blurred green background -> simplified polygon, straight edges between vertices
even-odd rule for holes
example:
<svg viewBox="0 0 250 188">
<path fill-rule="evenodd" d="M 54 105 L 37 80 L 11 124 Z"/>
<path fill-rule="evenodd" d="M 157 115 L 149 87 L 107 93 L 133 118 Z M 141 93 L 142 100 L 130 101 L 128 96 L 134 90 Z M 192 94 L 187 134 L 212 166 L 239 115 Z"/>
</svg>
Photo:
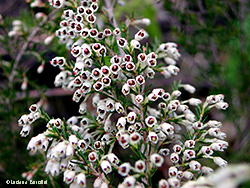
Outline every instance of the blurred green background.
<svg viewBox="0 0 250 188">
<path fill-rule="evenodd" d="M 151 25 L 145 28 L 151 37 L 148 42 L 154 43 L 158 41 L 166 42 L 171 41 L 178 43 L 182 59 L 178 64 L 181 70 L 178 76 L 168 80 L 157 80 L 158 85 L 162 84 L 167 85 L 174 80 L 182 80 L 183 83 L 188 83 L 193 85 L 198 89 L 194 96 L 204 100 L 207 95 L 221 93 L 225 95 L 225 101 L 229 103 L 229 107 L 226 112 L 211 111 L 210 118 L 217 119 L 223 122 L 223 131 L 227 133 L 227 140 L 231 145 L 221 156 L 230 163 L 250 162 L 250 145 L 249 141 L 250 131 L 250 86 L 250 31 L 250 2 L 246 0 L 227 0 L 223 1 L 211 0 L 170 0 L 166 1 L 140 0 L 124 0 L 124 6 L 118 4 L 115 13 L 119 21 L 123 21 L 128 16 L 134 15 L 135 18 L 149 18 L 151 21 Z M 45 129 L 40 126 L 42 122 L 36 123 L 33 133 L 27 138 L 20 138 L 19 133 L 20 129 L 17 124 L 18 118 L 24 113 L 28 113 L 28 109 L 29 105 L 40 100 L 36 97 L 32 98 L 28 97 L 30 91 L 37 89 L 36 84 L 39 86 L 41 92 L 53 87 L 53 80 L 58 71 L 54 69 L 49 65 L 45 65 L 45 72 L 38 76 L 36 72 L 39 63 L 36 58 L 31 58 L 25 57 L 22 59 L 28 62 L 29 70 L 27 74 L 29 80 L 34 80 L 34 85 L 29 86 L 25 96 L 22 100 L 16 100 L 17 94 L 15 93 L 21 92 L 20 87 L 22 82 L 21 77 L 10 87 L 8 87 L 8 75 L 6 72 L 11 71 L 13 60 L 13 56 L 10 55 L 4 45 L 1 45 L 0 50 L 0 133 L 0 186 L 4 187 L 6 179 L 10 179 L 17 180 L 21 178 L 21 173 L 29 170 L 31 163 L 35 162 L 39 156 L 31 157 L 26 150 L 26 145 L 32 134 L 36 135 Z M 0 11 L 7 24 L 7 30 L 11 28 L 11 21 L 17 18 L 24 20 L 31 19 L 35 12 L 41 10 L 31 10 L 25 1 L 15 0 L 10 1 L 6 0 L 0 2 Z M 69 107 L 74 109 L 74 103 L 66 104 L 61 101 L 71 101 L 71 97 L 67 95 L 58 97 L 48 96 L 49 112 L 51 116 L 63 116 L 70 117 L 71 114 L 66 113 Z M 46 54 L 44 49 L 40 48 L 44 53 L 44 59 L 48 62 L 51 57 L 53 57 L 59 47 L 56 46 L 48 48 Z M 8 69 L 4 66 L 3 60 L 11 63 Z M 60 54 L 65 54 L 65 49 L 60 47 Z M 6 36 L 6 30 L 1 30 L 1 35 Z M 26 70 L 22 64 L 19 71 L 21 72 Z M 43 80 L 41 83 L 37 80 Z M 74 114 L 74 110 L 70 113 Z"/>
<path fill-rule="evenodd" d="M 182 82 L 192 84 L 197 87 L 197 91 L 195 95 L 202 98 L 212 94 L 217 94 L 221 93 L 225 95 L 225 99 L 230 105 L 228 109 L 224 112 L 212 111 L 211 117 L 221 120 L 224 124 L 223 130 L 227 133 L 230 144 L 230 148 L 225 152 L 224 156 L 228 161 L 233 163 L 250 161 L 250 145 L 249 141 L 250 131 L 250 96 L 250 58 L 249 54 L 250 48 L 250 16 L 249 12 L 250 6 L 250 2 L 246 0 L 230 0 L 220 1 L 212 0 L 208 1 L 202 0 L 170 0 L 166 1 L 138 0 L 136 1 L 126 1 L 126 6 L 121 6 L 117 12 L 117 16 L 121 15 L 125 12 L 130 13 L 134 13 L 136 18 L 141 18 L 145 17 L 151 19 L 151 25 L 146 28 L 151 37 L 151 42 L 156 40 L 165 42 L 172 41 L 178 43 L 182 58 L 178 65 L 181 70 L 178 76 L 173 78 L 173 80 L 182 80 Z M 167 80 L 162 83 L 169 83 Z"/>
</svg>

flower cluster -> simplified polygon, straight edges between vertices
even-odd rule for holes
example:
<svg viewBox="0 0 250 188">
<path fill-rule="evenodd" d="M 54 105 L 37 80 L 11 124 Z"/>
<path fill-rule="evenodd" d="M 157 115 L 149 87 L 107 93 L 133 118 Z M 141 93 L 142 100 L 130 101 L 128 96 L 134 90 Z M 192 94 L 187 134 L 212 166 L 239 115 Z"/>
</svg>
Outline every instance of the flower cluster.
<svg viewBox="0 0 250 188">
<path fill-rule="evenodd" d="M 39 109 L 39 106 L 36 104 L 32 105 L 31 105 L 29 109 L 30 113 L 29 114 L 25 114 L 21 116 L 21 117 L 18 121 L 18 125 L 22 127 L 22 129 L 20 133 L 20 134 L 22 137 L 26 137 L 30 132 L 31 128 L 31 125 L 33 122 L 41 117 L 41 113 Z"/>
<path fill-rule="evenodd" d="M 20 20 L 14 20 L 12 23 L 12 29 L 13 30 L 9 31 L 8 36 L 11 37 L 23 35 L 23 31 L 25 26 L 24 25 L 22 21 Z"/>
<path fill-rule="evenodd" d="M 110 7 L 104 7 L 102 2 L 82 0 L 78 4 L 72 0 L 74 8 L 64 10 L 62 14 L 63 19 L 60 23 L 60 29 L 56 31 L 56 35 L 71 51 L 71 55 L 75 58 L 75 62 L 68 61 L 63 57 L 55 57 L 49 62 L 55 67 L 59 67 L 61 71 L 56 77 L 54 82 L 56 87 L 60 86 L 73 92 L 72 101 L 79 103 L 79 116 L 74 116 L 66 120 L 58 118 L 51 120 L 42 109 L 35 105 L 30 106 L 31 113 L 20 118 L 19 123 L 22 127 L 21 136 L 27 136 L 32 122 L 40 117 L 47 121 L 47 130 L 31 139 L 27 147 L 33 155 L 37 150 L 46 151 L 46 161 L 45 172 L 53 176 L 63 173 L 63 181 L 71 187 L 86 187 L 88 178 L 95 177 L 93 187 L 102 187 L 116 186 L 120 188 L 127 187 L 151 187 L 152 183 L 157 184 L 159 188 L 168 187 L 179 187 L 184 182 L 195 178 L 201 175 L 213 172 L 212 168 L 202 165 L 201 158 L 211 159 L 222 168 L 228 163 L 218 156 L 214 156 L 214 151 L 223 151 L 229 146 L 225 140 L 226 134 L 221 131 L 222 123 L 215 120 L 206 120 L 205 115 L 213 108 L 225 110 L 228 106 L 221 94 L 208 96 L 204 102 L 196 98 L 181 100 L 183 89 L 192 94 L 196 91 L 192 85 L 179 83 L 174 85 L 171 92 L 163 88 L 150 88 L 147 83 L 159 73 L 166 78 L 179 74 L 177 63 L 181 56 L 176 43 L 172 42 L 163 43 L 153 50 L 141 43 L 148 34 L 144 29 L 139 29 L 132 38 L 117 27 L 100 29 L 95 22 L 98 18 L 98 8 L 103 7 L 104 14 L 112 24 L 116 23 L 115 18 L 110 19 Z M 168 177 L 157 182 L 152 182 L 151 178 L 158 168 L 164 166 L 168 169 Z M 122 156 L 117 153 L 115 147 L 125 150 L 130 150 L 134 153 L 133 160 L 122 161 Z M 72 1 L 50 0 L 50 4 L 56 8 L 61 8 Z M 113 185 L 111 174 L 116 171 L 123 179 L 121 183 Z M 92 105 L 97 112 L 89 113 L 87 99 L 92 99 Z M 172 162 L 167 166 L 166 159 Z M 106 2 L 106 6 L 110 5 Z"/>
</svg>

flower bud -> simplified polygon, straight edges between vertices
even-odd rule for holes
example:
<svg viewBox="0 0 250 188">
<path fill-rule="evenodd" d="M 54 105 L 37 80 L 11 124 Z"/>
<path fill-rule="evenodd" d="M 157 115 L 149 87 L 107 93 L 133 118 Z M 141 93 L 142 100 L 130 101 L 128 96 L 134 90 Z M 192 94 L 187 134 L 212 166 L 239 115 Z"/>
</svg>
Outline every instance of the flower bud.
<svg viewBox="0 0 250 188">
<path fill-rule="evenodd" d="M 143 30 L 140 30 L 135 34 L 134 39 L 138 41 L 140 41 L 144 39 L 144 38 L 148 36 L 148 34 L 145 30 L 141 29 Z"/>
<path fill-rule="evenodd" d="M 172 177 L 168 179 L 168 182 L 171 187 L 180 187 L 180 179 L 179 181 L 176 177 Z"/>
<path fill-rule="evenodd" d="M 104 34 L 107 38 L 108 37 L 112 35 L 112 31 L 110 29 L 106 28 L 105 30 L 104 28 Z"/>
<path fill-rule="evenodd" d="M 171 162 L 175 164 L 179 162 L 179 155 L 176 153 L 172 153 L 170 156 L 170 158 Z"/>
<path fill-rule="evenodd" d="M 201 167 L 201 164 L 198 162 L 193 160 L 189 163 L 189 168 L 190 166 L 191 170 L 196 171 L 200 171 Z"/>
<path fill-rule="evenodd" d="M 128 123 L 133 124 L 135 122 L 136 118 L 136 113 L 134 112 L 129 112 L 129 114 L 127 116 L 127 122 L 130 122 Z"/>
<path fill-rule="evenodd" d="M 74 180 L 75 174 L 77 172 L 69 170 L 68 171 L 67 169 L 64 173 L 63 181 L 67 184 L 69 184 Z"/>
<path fill-rule="evenodd" d="M 161 150 L 160 148 L 159 154 L 165 156 L 169 155 L 170 151 L 170 150 L 166 148 L 162 148 Z"/>
<path fill-rule="evenodd" d="M 125 187 L 131 188 L 134 187 L 136 181 L 135 177 L 131 176 L 127 176 L 122 183 Z"/>
<path fill-rule="evenodd" d="M 24 127 L 23 125 L 21 132 L 20 133 L 21 137 L 25 137 L 28 136 L 29 133 L 31 129 L 31 126 L 29 125 L 25 125 Z"/>
<path fill-rule="evenodd" d="M 167 101 L 171 99 L 171 97 L 169 93 L 163 93 L 162 95 L 162 99 L 165 101 Z"/>
<path fill-rule="evenodd" d="M 76 136 L 74 135 L 70 135 L 68 140 L 73 148 L 76 148 L 77 146 L 78 140 Z"/>
<path fill-rule="evenodd" d="M 94 28 L 94 29 L 89 30 L 89 33 L 90 37 L 95 38 L 98 36 L 98 30 Z"/>
<path fill-rule="evenodd" d="M 86 187 L 86 175 L 83 173 L 79 173 L 79 174 L 75 176 L 75 180 L 77 184 L 81 187 Z"/>
<path fill-rule="evenodd" d="M 226 110 L 228 107 L 229 106 L 228 103 L 224 102 L 219 102 L 215 104 L 215 107 L 220 110 Z"/>
<path fill-rule="evenodd" d="M 175 144 L 173 147 L 173 151 L 178 154 L 180 154 L 182 152 L 182 148 L 181 145 Z"/>
<path fill-rule="evenodd" d="M 80 46 L 77 46 L 73 47 L 73 48 L 71 52 L 71 54 L 75 57 L 81 56 L 80 55 L 82 52 L 82 48 Z"/>
<path fill-rule="evenodd" d="M 124 163 L 118 167 L 118 173 L 122 176 L 127 176 L 129 173 L 131 168 L 130 164 L 126 162 L 127 163 Z"/>
<path fill-rule="evenodd" d="M 180 104 L 179 100 L 173 100 L 169 102 L 168 106 L 167 106 L 170 111 L 176 111 Z"/>
<path fill-rule="evenodd" d="M 177 64 L 175 60 L 172 58 L 166 56 L 165 58 L 164 56 L 164 62 L 165 60 L 166 64 L 171 65 L 176 65 Z"/>
<path fill-rule="evenodd" d="M 185 141 L 185 147 L 188 148 L 194 148 L 195 146 L 195 141 L 193 140 L 189 140 Z"/>
<path fill-rule="evenodd" d="M 130 134 L 129 142 L 131 145 L 135 145 L 139 143 L 140 143 L 140 142 L 142 138 L 142 136 L 137 132 L 133 132 L 135 133 Z"/>
<path fill-rule="evenodd" d="M 90 34 L 90 30 L 87 28 L 83 28 L 80 34 L 81 37 L 83 38 L 87 38 Z"/>
<path fill-rule="evenodd" d="M 176 90 L 172 92 L 171 96 L 176 98 L 180 96 L 181 94 L 182 93 L 178 90 Z"/>
<path fill-rule="evenodd" d="M 110 163 L 113 164 L 119 164 L 119 160 L 117 156 L 115 154 L 111 153 L 109 153 L 107 157 Z"/>
<path fill-rule="evenodd" d="M 155 117 L 153 116 L 148 116 L 145 120 L 145 122 L 148 127 L 153 127 L 156 123 L 157 125 L 157 121 Z"/>
<path fill-rule="evenodd" d="M 31 9 L 32 8 L 37 8 L 35 7 L 39 8 L 43 8 L 47 5 L 43 2 L 44 1 L 38 0 L 35 1 L 30 4 Z"/>
<path fill-rule="evenodd" d="M 173 135 L 174 133 L 174 128 L 171 124 L 167 123 L 163 123 L 162 125 L 161 123 L 161 127 L 162 131 L 168 135 Z"/>
<path fill-rule="evenodd" d="M 127 83 L 129 86 L 130 87 L 135 87 L 136 86 L 136 82 L 135 79 L 129 79 L 128 78 Z"/>
<path fill-rule="evenodd" d="M 215 163 L 216 164 L 222 168 L 226 167 L 227 165 L 227 161 L 226 161 L 220 157 L 213 157 L 213 159 Z"/>
<path fill-rule="evenodd" d="M 213 173 L 214 171 L 212 168 L 204 166 L 202 166 L 201 169 L 202 172 L 206 175 Z"/>
<path fill-rule="evenodd" d="M 155 67 L 157 64 L 157 60 L 155 59 L 147 59 L 147 62 L 150 67 Z"/>
<path fill-rule="evenodd" d="M 158 154 L 155 153 L 151 155 L 150 158 L 151 164 L 152 162 L 155 166 L 160 167 L 161 167 L 164 161 L 163 157 Z"/>
<path fill-rule="evenodd" d="M 161 179 L 158 184 L 158 188 L 169 188 L 169 185 L 166 179 Z"/>
<path fill-rule="evenodd" d="M 118 38 L 117 40 L 117 44 L 122 48 L 128 47 L 127 46 L 127 40 L 124 38 Z"/>
<path fill-rule="evenodd" d="M 103 160 L 100 165 L 101 167 L 101 168 L 105 174 L 107 174 L 111 172 L 112 172 L 112 168 L 109 162 L 105 160 Z"/>
<path fill-rule="evenodd" d="M 148 100 L 152 101 L 156 101 L 158 99 L 158 95 L 157 95 L 154 93 L 150 93 L 147 98 L 148 98 Z"/>
<path fill-rule="evenodd" d="M 195 87 L 189 84 L 182 84 L 181 86 L 187 91 L 192 94 L 196 91 Z"/>
<path fill-rule="evenodd" d="M 208 127 L 215 128 L 221 128 L 222 127 L 222 123 L 218 121 L 214 120 L 211 120 L 206 123 L 206 124 Z"/>
<path fill-rule="evenodd" d="M 139 102 L 139 104 L 143 102 L 144 99 L 142 95 L 136 95 L 135 99 L 138 104 Z"/>
<path fill-rule="evenodd" d="M 53 40 L 55 35 L 51 35 L 47 37 L 46 37 L 44 41 L 45 46 L 46 45 L 50 45 Z"/>
<path fill-rule="evenodd" d="M 124 95 L 128 95 L 130 92 L 130 88 L 128 84 L 126 83 L 125 83 L 122 88 L 122 92 Z"/>
<path fill-rule="evenodd" d="M 222 148 L 222 144 L 218 143 L 212 143 L 210 146 L 212 150 L 217 151 L 224 151 L 223 146 Z"/>
<path fill-rule="evenodd" d="M 100 149 L 101 147 L 101 142 L 100 141 L 96 141 L 94 144 L 94 148 L 96 149 Z"/>
<path fill-rule="evenodd" d="M 154 70 L 148 67 L 145 71 L 146 75 L 151 79 L 154 78 L 155 73 Z"/>
<path fill-rule="evenodd" d="M 196 120 L 195 115 L 190 113 L 184 115 L 186 120 L 187 120 L 191 122 L 197 121 Z"/>
<path fill-rule="evenodd" d="M 178 169 L 176 167 L 172 166 L 168 168 L 170 169 L 168 171 L 169 177 L 176 177 L 177 175 Z"/>
<path fill-rule="evenodd" d="M 156 133 L 151 131 L 150 133 L 149 131 L 148 137 L 149 141 L 155 144 L 157 143 L 159 139 Z"/>
<path fill-rule="evenodd" d="M 65 155 L 66 153 L 66 157 L 71 159 L 73 157 L 74 153 L 74 149 L 75 147 L 71 144 L 74 144 L 74 142 L 71 143 L 67 145 Z M 76 144 L 77 146 L 77 143 Z"/>
<path fill-rule="evenodd" d="M 186 150 L 183 152 L 184 158 L 185 160 L 189 160 L 190 159 L 195 158 L 196 154 L 194 150 Z"/>
<path fill-rule="evenodd" d="M 119 138 L 117 139 L 119 139 L 119 143 L 123 148 L 124 149 L 128 148 L 129 146 L 130 138 L 131 134 L 130 136 L 126 133 L 122 134 L 121 134 Z"/>
<path fill-rule="evenodd" d="M 97 91 L 101 91 L 103 89 L 104 85 L 103 83 L 98 81 L 99 82 L 96 82 L 93 86 L 93 88 Z"/>
<path fill-rule="evenodd" d="M 189 104 L 193 106 L 197 106 L 203 102 L 199 99 L 194 98 L 190 98 L 188 101 Z"/>
<path fill-rule="evenodd" d="M 133 48 L 138 49 L 141 47 L 141 46 L 140 42 L 134 39 L 132 40 L 131 40 L 130 44 Z"/>
<path fill-rule="evenodd" d="M 193 177 L 194 176 L 193 173 L 192 173 L 188 171 L 184 171 L 183 176 L 185 179 L 191 180 Z"/>
<path fill-rule="evenodd" d="M 213 149 L 212 151 L 211 147 L 207 146 L 202 146 L 200 151 L 204 154 L 204 155 L 209 156 L 213 154 Z"/>
<path fill-rule="evenodd" d="M 52 3 L 53 7 L 54 7 L 58 9 L 63 7 L 65 3 L 65 0 L 54 0 L 53 5 Z"/>
<path fill-rule="evenodd" d="M 126 70 L 129 71 L 133 71 L 135 68 L 135 64 L 132 62 L 128 62 L 126 65 Z"/>
<path fill-rule="evenodd" d="M 151 22 L 150 19 L 146 18 L 141 18 L 143 19 L 134 20 L 132 23 L 132 24 L 137 25 L 142 24 L 146 26 L 149 26 Z"/>
<path fill-rule="evenodd" d="M 177 67 L 173 65 L 170 65 L 166 67 L 166 70 L 172 75 L 177 75 L 180 69 Z"/>
</svg>

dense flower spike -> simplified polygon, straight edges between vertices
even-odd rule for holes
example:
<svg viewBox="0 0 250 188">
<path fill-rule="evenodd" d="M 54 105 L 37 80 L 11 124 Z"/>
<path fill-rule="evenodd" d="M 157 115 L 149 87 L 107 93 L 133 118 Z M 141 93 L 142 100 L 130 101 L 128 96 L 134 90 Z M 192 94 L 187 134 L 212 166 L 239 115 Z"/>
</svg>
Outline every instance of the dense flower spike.
<svg viewBox="0 0 250 188">
<path fill-rule="evenodd" d="M 60 27 L 51 38 L 46 39 L 46 43 L 50 43 L 55 36 L 70 50 L 72 57 L 70 61 L 62 57 L 55 57 L 50 61 L 51 65 L 61 70 L 54 82 L 56 87 L 61 87 L 72 92 L 72 100 L 79 105 L 78 114 L 67 119 L 51 118 L 43 111 L 39 104 L 34 104 L 29 107 L 29 113 L 22 115 L 18 121 L 18 125 L 22 128 L 20 134 L 24 137 L 30 133 L 33 122 L 40 118 L 47 120 L 46 131 L 30 139 L 27 148 L 33 156 L 37 151 L 46 152 L 45 172 L 55 177 L 63 172 L 63 181 L 71 187 L 93 187 L 97 188 L 114 187 L 110 174 L 117 172 L 121 176 L 118 188 L 130 187 L 138 188 L 159 186 L 159 188 L 180 187 L 182 183 L 188 180 L 195 179 L 201 175 L 210 173 L 214 170 L 202 164 L 203 159 L 213 160 L 219 167 L 225 167 L 228 163 L 217 155 L 219 151 L 223 152 L 228 147 L 228 143 L 224 141 L 226 134 L 221 131 L 222 123 L 215 120 L 207 120 L 205 114 L 213 108 L 224 110 L 229 107 L 222 94 L 208 96 L 205 101 L 195 98 L 181 97 L 187 92 L 193 94 L 196 89 L 191 84 L 174 83 L 171 92 L 167 86 L 163 88 L 154 88 L 148 85 L 148 79 L 152 79 L 162 74 L 166 78 L 177 75 L 180 70 L 178 63 L 181 56 L 176 43 L 172 42 L 162 43 L 152 49 L 143 43 L 149 35 L 145 29 L 140 29 L 131 37 L 128 26 L 147 25 L 151 22 L 147 18 L 127 20 L 123 27 L 119 28 L 109 6 L 109 1 L 85 0 L 76 1 L 68 0 L 49 0 L 50 5 L 62 12 L 62 20 L 58 22 Z M 167 177 L 152 185 L 152 177 L 159 167 L 166 170 Z M 20 22 L 15 23 L 16 33 L 20 32 Z M 103 19 L 111 23 L 105 24 L 96 23 Z M 93 177 L 94 185 L 87 185 Z M 104 9 L 98 11 L 99 7 Z M 171 166 L 167 167 L 168 162 Z"/>
</svg>

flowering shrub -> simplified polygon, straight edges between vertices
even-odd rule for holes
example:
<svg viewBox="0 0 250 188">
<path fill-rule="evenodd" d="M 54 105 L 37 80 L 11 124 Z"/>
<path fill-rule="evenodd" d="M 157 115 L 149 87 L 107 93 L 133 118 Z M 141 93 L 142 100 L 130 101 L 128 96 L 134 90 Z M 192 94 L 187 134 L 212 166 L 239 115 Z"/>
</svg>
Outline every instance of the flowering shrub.
<svg viewBox="0 0 250 188">
<path fill-rule="evenodd" d="M 22 115 L 18 122 L 22 129 L 20 135 L 25 137 L 29 134 L 33 122 L 40 118 L 46 120 L 46 131 L 30 139 L 27 148 L 32 155 L 39 151 L 45 154 L 46 158 L 44 171 L 51 176 L 57 176 L 63 172 L 63 181 L 71 187 L 119 187 L 151 187 L 156 185 L 160 188 L 173 187 L 179 187 L 185 182 L 213 172 L 212 168 L 202 165 L 202 159 L 211 159 L 220 167 L 226 166 L 228 162 L 213 153 L 227 149 L 226 134 L 221 131 L 222 123 L 215 120 L 207 120 L 206 114 L 213 108 L 224 111 L 228 106 L 222 94 L 208 96 L 205 101 L 195 98 L 181 100 L 182 89 L 192 94 L 196 89 L 188 84 L 174 83 L 171 91 L 167 91 L 163 88 L 154 88 L 147 83 L 159 73 L 167 79 L 178 74 L 180 70 L 176 65 L 181 56 L 176 43 L 168 42 L 151 47 L 143 43 L 145 38 L 149 37 L 147 32 L 141 28 L 134 34 L 130 33 L 130 27 L 150 24 L 150 19 L 129 19 L 119 28 L 113 13 L 114 2 L 91 0 L 69 1 L 59 0 L 49 0 L 49 4 L 60 11 L 63 9 L 60 27 L 55 33 L 61 43 L 65 43 L 75 60 L 71 61 L 61 57 L 54 57 L 50 62 L 52 66 L 59 68 L 61 72 L 55 77 L 54 85 L 73 92 L 72 100 L 79 104 L 79 114 L 68 119 L 62 118 L 50 118 L 41 107 L 41 103 L 31 105 L 29 109 L 30 113 Z M 151 180 L 158 168 L 167 166 L 168 176 L 157 183 Z M 37 172 L 38 166 L 23 175 L 29 179 Z M 108 23 L 101 27 L 95 22 L 104 17 Z M 117 150 L 125 153 L 129 152 L 133 153 L 125 160 Z M 89 101 L 90 99 L 95 110 L 91 110 Z M 119 176 L 120 182 L 115 181 L 114 176 Z M 172 164 L 167 165 L 167 160 Z"/>
</svg>

